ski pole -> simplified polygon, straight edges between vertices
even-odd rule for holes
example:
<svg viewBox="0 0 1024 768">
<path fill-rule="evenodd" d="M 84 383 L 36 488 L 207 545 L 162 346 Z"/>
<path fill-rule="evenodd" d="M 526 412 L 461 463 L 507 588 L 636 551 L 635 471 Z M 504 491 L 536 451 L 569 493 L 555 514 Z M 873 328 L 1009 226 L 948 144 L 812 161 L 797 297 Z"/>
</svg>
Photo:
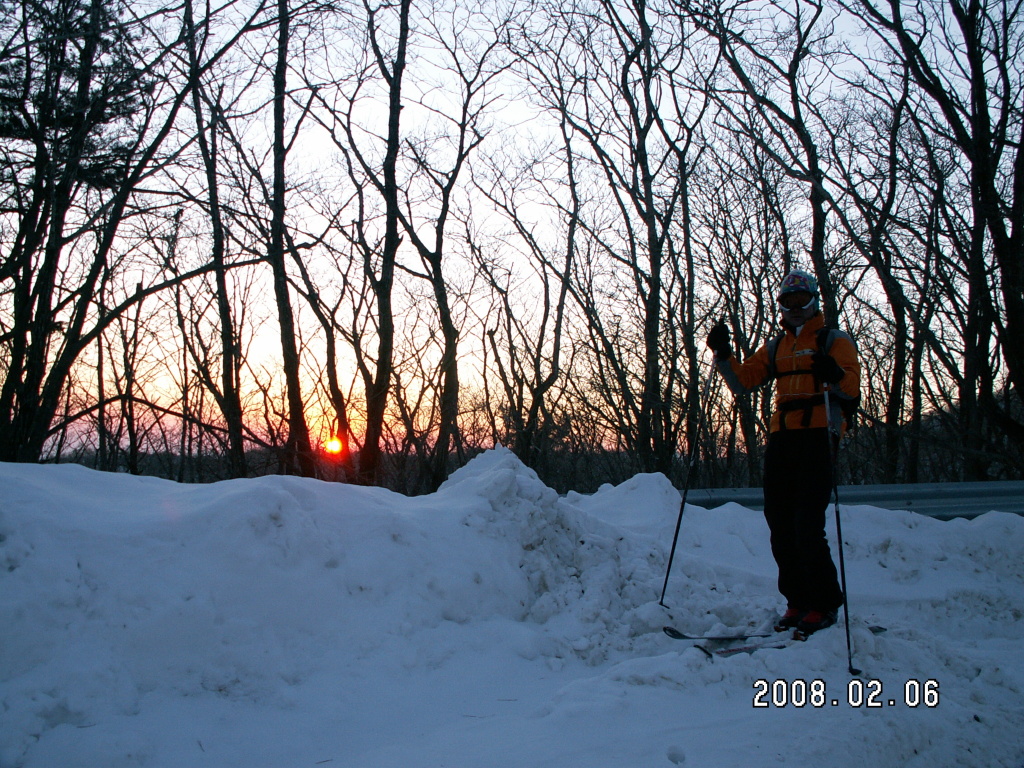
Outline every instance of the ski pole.
<svg viewBox="0 0 1024 768">
<path fill-rule="evenodd" d="M 698 445 L 705 414 L 705 407 L 709 396 L 713 375 L 713 369 L 708 375 L 698 407 L 697 421 L 695 426 L 693 438 L 689 447 L 688 466 L 680 506 L 669 556 L 665 578 L 659 604 L 666 607 L 664 600 L 676 550 L 677 543 L 695 464 L 698 456 Z"/>
<path fill-rule="evenodd" d="M 837 470 L 838 430 L 834 424 L 830 406 L 829 383 L 823 384 L 824 403 L 828 427 L 827 432 L 828 436 L 832 489 L 834 496 L 834 501 L 838 547 L 840 577 L 843 600 L 845 631 L 848 656 L 848 670 L 851 675 L 860 676 L 861 670 L 853 667 L 853 660 L 845 567 L 844 549 L 841 522 Z"/>
</svg>

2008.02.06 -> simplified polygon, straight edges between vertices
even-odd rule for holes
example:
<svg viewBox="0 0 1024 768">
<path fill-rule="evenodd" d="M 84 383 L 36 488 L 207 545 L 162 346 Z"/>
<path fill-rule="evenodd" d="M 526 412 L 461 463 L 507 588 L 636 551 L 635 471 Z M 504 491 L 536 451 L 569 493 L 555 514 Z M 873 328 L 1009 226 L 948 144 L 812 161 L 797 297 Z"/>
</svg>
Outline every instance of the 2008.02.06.
<svg viewBox="0 0 1024 768">
<path fill-rule="evenodd" d="M 754 681 L 753 708 L 810 707 L 814 708 L 846 706 L 853 708 L 879 708 L 900 706 L 934 708 L 940 704 L 940 683 L 934 679 L 921 680 L 909 679 L 904 683 L 900 698 L 885 694 L 883 682 L 879 680 L 851 679 L 847 685 L 844 698 L 828 695 L 826 681 L 821 679 L 805 680 L 798 678 L 792 680 L 780 679 L 773 680 L 759 679 Z"/>
</svg>

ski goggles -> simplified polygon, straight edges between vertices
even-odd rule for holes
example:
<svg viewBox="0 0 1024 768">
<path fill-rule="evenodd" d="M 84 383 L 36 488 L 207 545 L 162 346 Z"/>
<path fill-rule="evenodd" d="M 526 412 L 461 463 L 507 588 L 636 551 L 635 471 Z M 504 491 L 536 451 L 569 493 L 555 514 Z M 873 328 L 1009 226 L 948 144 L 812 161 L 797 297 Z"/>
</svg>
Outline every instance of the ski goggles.
<svg viewBox="0 0 1024 768">
<path fill-rule="evenodd" d="M 784 311 L 794 311 L 810 309 L 816 303 L 817 297 L 812 294 L 809 301 L 804 303 L 801 297 L 801 292 L 793 292 L 779 297 L 777 301 L 780 307 Z"/>
</svg>

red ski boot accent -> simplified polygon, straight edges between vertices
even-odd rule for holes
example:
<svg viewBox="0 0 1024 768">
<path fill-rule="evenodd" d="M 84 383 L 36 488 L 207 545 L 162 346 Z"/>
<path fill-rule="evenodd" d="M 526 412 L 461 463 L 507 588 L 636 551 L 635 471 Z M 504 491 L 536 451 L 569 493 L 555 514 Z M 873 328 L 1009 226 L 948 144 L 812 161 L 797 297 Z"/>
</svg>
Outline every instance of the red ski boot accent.
<svg viewBox="0 0 1024 768">
<path fill-rule="evenodd" d="M 787 630 L 796 628 L 807 613 L 804 609 L 789 607 L 786 611 L 774 624 L 774 630 L 777 632 L 782 632 Z"/>
<path fill-rule="evenodd" d="M 826 628 L 835 624 L 837 620 L 837 611 L 817 611 L 813 610 L 807 612 L 796 626 L 794 637 L 801 640 L 805 639 L 810 635 L 822 629 Z"/>
</svg>

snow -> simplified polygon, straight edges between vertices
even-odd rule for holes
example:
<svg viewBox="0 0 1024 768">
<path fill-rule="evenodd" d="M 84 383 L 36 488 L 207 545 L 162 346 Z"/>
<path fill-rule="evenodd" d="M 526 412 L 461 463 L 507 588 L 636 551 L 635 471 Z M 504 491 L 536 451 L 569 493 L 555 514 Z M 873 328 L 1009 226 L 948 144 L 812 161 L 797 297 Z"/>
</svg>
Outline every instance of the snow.
<svg viewBox="0 0 1024 768">
<path fill-rule="evenodd" d="M 880 708 L 852 704 L 843 624 L 788 648 L 710 659 L 693 642 L 669 640 L 660 629 L 670 623 L 689 633 L 765 628 L 781 608 L 763 516 L 731 503 L 711 511 L 687 505 L 664 608 L 658 604 L 680 498 L 663 475 L 640 475 L 590 496 L 558 496 L 504 448 L 474 458 L 434 495 L 411 498 L 383 490 L 278 476 L 191 486 L 62 466 L 0 464 L 0 760 L 1 768 L 238 767 L 465 768 L 653 768 L 660 766 L 1010 766 L 1024 765 L 1024 623 L 1024 518 L 998 512 L 948 522 L 865 506 L 841 506 L 855 664 L 864 673 L 851 689 L 866 698 L 881 686 Z M 824 706 L 776 706 L 771 693 L 800 694 L 800 680 L 825 686 Z M 910 707 L 904 691 L 924 693 L 927 680 L 939 682 L 939 705 Z M 766 682 L 768 708 L 754 707 L 760 679 Z"/>
</svg>

